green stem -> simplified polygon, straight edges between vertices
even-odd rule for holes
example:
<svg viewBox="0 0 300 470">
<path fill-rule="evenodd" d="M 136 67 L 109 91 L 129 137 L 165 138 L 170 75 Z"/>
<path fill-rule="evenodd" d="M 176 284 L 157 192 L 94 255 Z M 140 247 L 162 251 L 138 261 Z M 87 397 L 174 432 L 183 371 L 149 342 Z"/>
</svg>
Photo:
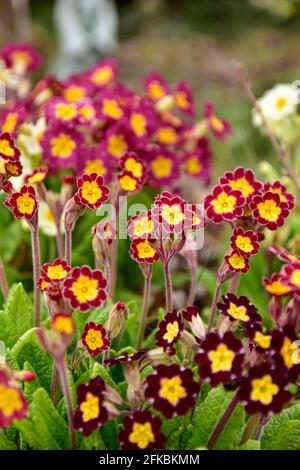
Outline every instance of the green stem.
<svg viewBox="0 0 300 470">
<path fill-rule="evenodd" d="M 218 276 L 215 290 L 213 300 L 211 306 L 211 308 L 209 320 L 207 329 L 207 333 L 209 333 L 212 328 L 214 324 L 216 309 L 216 307 L 218 300 L 222 284 L 222 282 L 220 276 Z"/>
<path fill-rule="evenodd" d="M 163 262 L 163 267 L 165 283 L 166 301 L 166 313 L 169 313 L 173 311 L 173 294 L 171 277 L 170 272 L 170 260 L 164 261 Z"/>
<path fill-rule="evenodd" d="M 37 284 L 40 274 L 40 246 L 39 242 L 38 227 L 34 228 L 31 228 L 31 238 L 32 248 L 33 270 L 34 294 L 34 322 L 35 326 L 40 327 L 41 314 L 40 291 L 38 288 Z"/>
<path fill-rule="evenodd" d="M 60 377 L 59 372 L 54 362 L 53 365 L 52 373 L 51 386 L 51 398 L 55 406 L 58 403 L 60 395 Z"/>
<path fill-rule="evenodd" d="M 73 409 L 73 405 L 70 387 L 67 370 L 65 358 L 64 358 L 56 364 L 59 371 L 59 373 L 61 384 L 65 398 L 69 425 L 69 430 L 71 449 L 74 450 L 76 449 L 76 434 L 73 425 L 73 416 L 74 414 Z"/>
</svg>

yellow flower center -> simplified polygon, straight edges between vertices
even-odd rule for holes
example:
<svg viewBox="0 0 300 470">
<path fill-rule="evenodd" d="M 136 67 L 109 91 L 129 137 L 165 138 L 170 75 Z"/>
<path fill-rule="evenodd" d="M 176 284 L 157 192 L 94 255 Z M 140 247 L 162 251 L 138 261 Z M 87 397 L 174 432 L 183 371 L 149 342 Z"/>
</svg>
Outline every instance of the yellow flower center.
<svg viewBox="0 0 300 470">
<path fill-rule="evenodd" d="M 235 269 L 242 269 L 244 268 L 246 263 L 245 264 L 245 259 L 236 253 L 235 253 L 231 256 L 230 256 L 228 260 L 230 265 Z"/>
<path fill-rule="evenodd" d="M 154 256 L 156 252 L 154 248 L 152 247 L 151 246 L 147 240 L 140 242 L 137 246 L 138 256 L 141 258 L 150 258 Z"/>
<path fill-rule="evenodd" d="M 81 187 L 82 195 L 89 203 L 94 204 L 100 199 L 102 195 L 102 191 L 99 187 L 95 181 L 85 181 Z"/>
<path fill-rule="evenodd" d="M 247 253 L 251 252 L 253 250 L 253 246 L 251 240 L 251 238 L 247 236 L 238 235 L 235 242 L 238 249 L 239 249 Z"/>
<path fill-rule="evenodd" d="M 281 97 L 279 97 L 276 101 L 275 106 L 277 110 L 281 110 L 286 106 L 287 102 L 287 98 L 283 96 Z"/>
<path fill-rule="evenodd" d="M 27 193 L 21 195 L 17 198 L 16 202 L 18 209 L 22 214 L 30 214 L 33 212 L 35 205 L 35 199 Z"/>
<path fill-rule="evenodd" d="M 148 84 L 148 91 L 150 95 L 154 100 L 158 100 L 162 98 L 165 94 L 165 92 L 163 88 L 158 81 L 155 80 Z"/>
<path fill-rule="evenodd" d="M 294 285 L 298 287 L 300 287 L 300 269 L 295 269 L 292 273 L 290 278 L 290 282 Z"/>
<path fill-rule="evenodd" d="M 91 77 L 91 80 L 94 84 L 99 85 L 104 85 L 111 81 L 113 77 L 113 72 L 110 66 L 105 66 L 95 70 Z"/>
<path fill-rule="evenodd" d="M 185 388 L 182 385 L 182 379 L 178 376 L 171 378 L 162 378 L 160 381 L 160 387 L 159 396 L 165 399 L 175 407 L 181 399 L 186 397 L 187 395 Z"/>
<path fill-rule="evenodd" d="M 92 279 L 89 277 L 81 274 L 73 284 L 71 289 L 78 302 L 83 303 L 94 300 L 98 294 L 98 283 L 96 279 Z"/>
<path fill-rule="evenodd" d="M 135 133 L 138 137 L 143 137 L 146 133 L 146 119 L 144 115 L 139 113 L 133 113 L 130 118 L 130 122 L 133 129 Z"/>
<path fill-rule="evenodd" d="M 63 94 L 66 100 L 70 102 L 75 102 L 80 100 L 85 97 L 86 93 L 85 89 L 82 87 L 74 85 L 73 85 L 64 90 Z"/>
<path fill-rule="evenodd" d="M 15 151 L 7 139 L 1 139 L 0 142 L 0 153 L 8 157 L 13 157 L 15 153 Z"/>
<path fill-rule="evenodd" d="M 222 121 L 214 115 L 210 117 L 210 123 L 213 128 L 214 129 L 218 132 L 222 132 L 224 129 L 224 125 Z"/>
<path fill-rule="evenodd" d="M 48 222 L 53 223 L 55 223 L 55 218 L 53 213 L 49 207 L 48 206 L 45 214 L 45 218 Z"/>
<path fill-rule="evenodd" d="M 236 180 L 231 180 L 229 183 L 230 187 L 233 189 L 241 191 L 244 197 L 248 197 L 254 190 L 253 186 L 249 183 L 247 179 L 243 177 L 240 178 Z"/>
<path fill-rule="evenodd" d="M 259 203 L 257 207 L 260 215 L 263 218 L 271 222 L 276 222 L 281 212 L 281 208 L 278 206 L 274 200 L 266 200 L 260 203 Z"/>
<path fill-rule="evenodd" d="M 251 382 L 251 386 L 252 388 L 250 396 L 251 400 L 256 401 L 260 401 L 263 405 L 268 405 L 272 402 L 273 398 L 279 391 L 278 385 L 273 383 L 272 378 L 268 373 L 261 378 L 257 379 L 253 379 Z"/>
<path fill-rule="evenodd" d="M 234 352 L 229 349 L 226 345 L 222 343 L 222 344 L 218 345 L 217 349 L 209 352 L 208 356 L 211 362 L 211 369 L 213 373 L 217 373 L 221 371 L 223 372 L 231 370 L 233 361 L 235 356 Z"/>
<path fill-rule="evenodd" d="M 177 93 L 175 97 L 175 100 L 178 107 L 185 110 L 186 109 L 189 107 L 189 101 L 188 101 L 186 93 L 183 91 L 181 91 Z"/>
<path fill-rule="evenodd" d="M 280 352 L 283 358 L 286 367 L 290 368 L 294 365 L 299 363 L 300 362 L 299 345 L 294 341 L 293 343 L 289 338 L 285 338 L 282 346 L 280 350 Z"/>
<path fill-rule="evenodd" d="M 67 276 L 68 272 L 63 268 L 63 266 L 58 264 L 58 265 L 49 266 L 47 272 L 48 277 L 51 279 L 63 279 Z"/>
<path fill-rule="evenodd" d="M 103 101 L 102 110 L 103 114 L 114 119 L 119 119 L 123 116 L 123 112 L 121 108 L 119 107 L 118 103 L 114 100 L 108 99 L 104 99 Z"/>
<path fill-rule="evenodd" d="M 64 334 L 69 335 L 73 333 L 74 332 L 74 328 L 73 323 L 71 317 L 68 317 L 64 315 L 57 315 L 52 323 L 52 328 L 57 331 Z"/>
<path fill-rule="evenodd" d="M 51 143 L 50 141 L 53 156 L 65 159 L 69 158 L 72 153 L 72 151 L 76 148 L 76 144 L 72 138 L 69 135 L 61 133 L 59 135 L 51 139 Z"/>
<path fill-rule="evenodd" d="M 92 119 L 95 115 L 95 111 L 93 107 L 88 105 L 84 105 L 79 109 L 79 113 L 83 118 L 88 119 Z"/>
<path fill-rule="evenodd" d="M 194 175 L 194 174 L 198 174 L 202 169 L 203 168 L 202 165 L 197 157 L 198 156 L 192 156 L 188 158 L 186 162 L 186 168 L 188 173 Z"/>
<path fill-rule="evenodd" d="M 2 384 L 0 384 L 0 409 L 4 416 L 7 417 L 11 416 L 15 411 L 19 411 L 22 409 L 23 405 L 22 401 L 19 394 L 18 390 L 8 387 Z"/>
<path fill-rule="evenodd" d="M 236 197 L 232 195 L 228 195 L 227 193 L 223 191 L 218 195 L 216 199 L 213 200 L 211 204 L 214 208 L 215 212 L 218 214 L 228 213 L 233 212 L 236 202 Z"/>
<path fill-rule="evenodd" d="M 184 219 L 184 214 L 180 206 L 178 205 L 174 205 L 170 206 L 168 205 L 164 205 L 161 214 L 162 218 L 166 221 L 171 225 L 175 225 L 182 222 Z"/>
<path fill-rule="evenodd" d="M 87 422 L 96 418 L 99 416 L 100 409 L 99 398 L 92 394 L 92 393 L 88 392 L 86 396 L 85 401 L 80 404 L 80 409 L 83 415 L 82 417 L 84 422 Z"/>
<path fill-rule="evenodd" d="M 259 346 L 264 349 L 268 349 L 270 347 L 271 341 L 271 336 L 269 335 L 265 335 L 258 331 L 255 334 L 254 339 L 255 343 Z"/>
<path fill-rule="evenodd" d="M 87 334 L 85 338 L 86 343 L 87 343 L 89 348 L 93 351 L 103 346 L 103 340 L 101 332 L 98 330 L 90 329 Z"/>
<path fill-rule="evenodd" d="M 158 128 L 157 134 L 158 140 L 162 143 L 171 145 L 176 143 L 177 141 L 177 135 L 175 131 L 172 127 L 164 127 L 159 129 Z"/>
<path fill-rule="evenodd" d="M 56 117 L 67 121 L 72 119 L 76 116 L 77 112 L 76 106 L 74 104 L 70 103 L 69 104 L 63 103 L 58 103 L 56 106 Z"/>
<path fill-rule="evenodd" d="M 45 178 L 45 172 L 37 172 L 28 178 L 28 183 L 31 184 L 37 184 L 43 182 Z"/>
<path fill-rule="evenodd" d="M 160 179 L 168 177 L 171 175 L 173 164 L 172 165 L 172 160 L 163 156 L 158 156 L 158 157 L 154 159 L 151 163 L 151 168 L 156 178 Z"/>
<path fill-rule="evenodd" d="M 123 135 L 113 135 L 109 137 L 108 142 L 108 150 L 114 157 L 119 158 L 121 157 L 124 152 L 128 149 L 128 147 Z"/>
<path fill-rule="evenodd" d="M 246 314 L 247 310 L 246 307 L 242 306 L 237 306 L 233 303 L 230 302 L 230 305 L 228 311 L 227 309 L 228 314 L 234 318 L 234 319 L 242 321 L 247 321 L 249 320 L 249 316 Z"/>
<path fill-rule="evenodd" d="M 154 227 L 154 224 L 152 220 L 147 217 L 141 217 L 143 218 L 137 220 L 134 224 L 134 233 L 136 236 L 140 236 L 144 234 L 151 233 Z"/>
<path fill-rule="evenodd" d="M 15 63 L 21 63 L 25 65 L 23 66 L 28 66 L 31 62 L 31 58 L 29 54 L 25 51 L 16 51 L 12 53 L 12 61 Z"/>
<path fill-rule="evenodd" d="M 126 159 L 125 165 L 125 169 L 133 174 L 133 176 L 137 178 L 141 178 L 143 174 L 143 168 L 142 164 L 137 161 L 133 158 L 129 157 L 131 158 Z"/>
<path fill-rule="evenodd" d="M 119 178 L 119 183 L 121 187 L 124 191 L 135 191 L 137 187 L 137 180 L 132 177 L 128 175 L 125 175 Z"/>
<path fill-rule="evenodd" d="M 18 116 L 17 113 L 8 113 L 4 122 L 1 129 L 3 131 L 1 132 L 6 132 L 10 133 L 14 131 L 16 126 Z"/>
<path fill-rule="evenodd" d="M 84 171 L 84 173 L 91 174 L 91 173 L 95 173 L 98 175 L 104 176 L 107 172 L 107 170 L 103 164 L 104 163 L 100 160 L 88 160 L 86 163 Z"/>
<path fill-rule="evenodd" d="M 152 427 L 150 422 L 145 422 L 147 423 L 135 423 L 134 422 L 132 431 L 129 436 L 129 441 L 132 443 L 137 444 L 138 448 L 144 449 L 151 443 L 155 441 L 155 439 L 154 435 L 152 431 Z"/>
<path fill-rule="evenodd" d="M 170 343 L 178 336 L 179 330 L 179 326 L 177 321 L 175 321 L 172 323 L 167 324 L 166 331 L 166 332 L 163 337 L 163 339 L 164 339 Z"/>
<path fill-rule="evenodd" d="M 289 286 L 285 286 L 284 284 L 279 281 L 274 281 L 265 287 L 268 293 L 269 293 L 273 295 L 283 295 L 289 293 L 291 290 Z M 300 276 L 299 278 L 299 286 L 300 284 Z"/>
</svg>

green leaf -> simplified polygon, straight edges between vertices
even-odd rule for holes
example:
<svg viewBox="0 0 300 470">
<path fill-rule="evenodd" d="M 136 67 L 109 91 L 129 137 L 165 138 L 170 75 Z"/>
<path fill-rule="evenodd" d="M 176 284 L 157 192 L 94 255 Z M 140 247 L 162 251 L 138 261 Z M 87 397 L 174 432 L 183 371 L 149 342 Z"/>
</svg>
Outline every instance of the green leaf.
<svg viewBox="0 0 300 470">
<path fill-rule="evenodd" d="M 239 450 L 260 450 L 261 448 L 261 442 L 257 440 L 249 440 L 243 444 L 239 447 Z"/>
<path fill-rule="evenodd" d="M 91 377 L 92 378 L 99 376 L 103 379 L 106 384 L 110 386 L 116 390 L 118 390 L 118 388 L 116 384 L 105 367 L 100 364 L 96 362 L 93 367 L 93 369 Z"/>
<path fill-rule="evenodd" d="M 52 360 L 46 352 L 42 350 L 36 333 L 36 328 L 33 328 L 22 335 L 15 345 L 9 353 L 9 358 L 16 361 L 20 369 L 23 369 L 26 361 L 30 363 L 34 370 L 41 385 L 50 391 L 52 370 Z"/>
<path fill-rule="evenodd" d="M 265 427 L 261 440 L 261 445 L 263 450 L 300 450 L 300 405 L 295 405 L 272 417 Z"/>
<path fill-rule="evenodd" d="M 118 450 L 119 448 L 118 432 L 117 431 L 116 419 L 107 422 L 105 425 L 100 428 L 101 436 L 108 450 Z"/>
<path fill-rule="evenodd" d="M 42 450 L 44 446 L 40 442 L 40 437 L 37 432 L 33 423 L 28 417 L 26 420 L 19 421 L 15 421 L 14 425 L 20 432 L 22 436 L 22 438 L 30 447 L 31 448 L 35 450 Z"/>
<path fill-rule="evenodd" d="M 2 430 L 1 432 L 0 430 L 0 450 L 16 450 L 17 448 L 16 444 L 8 439 Z"/>
<path fill-rule="evenodd" d="M 41 388 L 34 393 L 33 397 L 32 408 L 32 412 L 33 420 L 41 418 L 44 422 L 57 444 L 59 448 L 64 449 L 68 447 L 69 443 L 68 426 L 65 420 L 61 417 L 45 389 Z"/>
<path fill-rule="evenodd" d="M 24 385 L 24 394 L 26 398 L 30 403 L 32 400 L 33 393 L 41 387 L 41 385 L 36 372 L 29 362 L 25 360 L 24 365 L 24 370 L 34 372 L 36 376 L 35 380 L 30 382 L 25 382 Z"/>
<path fill-rule="evenodd" d="M 31 303 L 21 283 L 19 283 L 11 288 L 10 292 L 3 311 L 0 312 L 0 322 L 1 326 L 0 333 L 0 340 L 4 341 L 6 347 L 11 348 L 24 333 L 32 327 L 32 320 L 33 316 Z"/>
<path fill-rule="evenodd" d="M 23 440 L 34 450 L 52 450 L 69 449 L 69 443 L 68 426 L 66 422 L 60 415 L 51 400 L 45 389 L 41 388 L 34 392 L 32 402 L 29 407 L 29 411 L 28 418 L 24 421 L 16 421 L 15 424 L 16 428 L 20 431 Z"/>
<path fill-rule="evenodd" d="M 194 449 L 199 447 L 206 446 L 210 436 L 224 413 L 229 403 L 233 396 L 233 393 L 225 391 L 223 387 L 220 386 L 210 391 L 205 400 L 196 407 L 192 421 L 193 427 L 193 432 L 188 444 L 188 449 Z M 215 449 L 221 450 L 233 448 L 236 445 L 240 430 L 244 422 L 244 410 L 242 406 L 238 404 L 229 420 L 223 430 L 216 444 Z"/>
<path fill-rule="evenodd" d="M 107 450 L 107 448 L 102 438 L 101 434 L 99 430 L 92 432 L 88 437 L 85 437 L 82 441 L 80 448 L 83 450 Z"/>
</svg>

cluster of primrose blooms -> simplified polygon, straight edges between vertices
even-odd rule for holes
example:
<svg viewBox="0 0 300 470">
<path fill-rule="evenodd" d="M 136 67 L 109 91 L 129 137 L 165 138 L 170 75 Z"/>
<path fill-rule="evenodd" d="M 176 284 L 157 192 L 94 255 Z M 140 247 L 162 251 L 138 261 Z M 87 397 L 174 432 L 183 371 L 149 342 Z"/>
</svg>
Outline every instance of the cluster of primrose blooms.
<svg viewBox="0 0 300 470">
<path fill-rule="evenodd" d="M 151 210 L 142 212 L 128 221 L 128 232 L 131 242 L 130 255 L 140 265 L 144 278 L 144 292 L 137 351 L 132 354 L 111 355 L 111 345 L 119 344 L 126 324 L 128 309 L 122 301 L 113 304 L 106 324 L 87 322 L 79 340 L 74 346 L 74 310 L 84 312 L 105 306 L 109 297 L 113 300 L 116 279 L 117 225 L 115 220 L 102 220 L 92 228 L 96 267 L 72 267 L 72 234 L 78 219 L 88 209 L 95 210 L 108 200 L 117 207 L 119 194 L 137 193 L 145 184 L 161 186 L 177 181 L 180 168 L 204 179 L 208 179 L 210 154 L 206 133 L 210 130 L 221 139 L 230 133 L 230 124 L 214 115 L 213 106 L 206 106 L 204 119 L 195 124 L 184 121 L 177 111 L 194 114 L 191 91 L 186 83 L 179 83 L 174 91 L 158 74 L 152 73 L 144 81 L 146 95 L 141 97 L 116 81 L 116 64 L 114 60 L 106 60 L 62 83 L 52 77 L 45 78 L 23 96 L 12 99 L 1 113 L 2 132 L 0 136 L 1 186 L 7 197 L 4 203 L 16 217 L 26 220 L 32 233 L 35 301 L 35 322 L 41 346 L 52 356 L 65 398 L 69 424 L 71 448 L 76 448 L 77 431 L 87 436 L 111 419 L 123 418 L 119 439 L 123 449 L 163 449 L 165 438 L 161 431 L 161 419 L 187 414 L 194 407 L 204 380 L 214 387 L 220 384 L 236 391 L 221 422 L 207 443 L 207 448 L 213 448 L 222 430 L 238 402 L 243 403 L 247 412 L 263 423 L 294 399 L 288 385 L 296 383 L 300 372 L 300 358 L 297 339 L 300 328 L 299 314 L 300 260 L 283 249 L 272 247 L 272 252 L 286 263 L 281 271 L 263 282 L 270 299 L 269 311 L 275 328 L 265 332 L 261 315 L 247 297 L 235 295 L 240 274 L 250 269 L 250 260 L 258 251 L 266 229 L 274 231 L 281 227 L 295 204 L 294 198 L 278 180 L 272 183 L 259 181 L 252 170 L 241 168 L 225 173 L 204 201 L 205 214 L 195 204 L 186 202 L 177 192 L 164 191 L 156 197 Z M 228 222 L 232 229 L 230 246 L 219 269 L 209 322 L 205 324 L 191 294 L 184 309 L 174 311 L 170 261 L 185 248 L 185 255 L 192 271 L 197 263 L 192 247 L 196 231 L 203 230 L 208 220 L 214 223 Z M 27 371 L 15 372 L 2 363 L 0 374 L 0 427 L 7 427 L 17 419 L 26 419 L 28 407 L 18 380 L 35 380 Z M 75 374 L 84 358 L 100 359 L 108 369 L 121 363 L 127 385 L 126 400 L 98 376 L 78 386 L 76 405 L 71 399 L 68 369 Z M 165 284 L 166 314 L 157 326 L 155 337 L 156 349 L 145 348 L 144 341 L 151 288 L 152 264 L 162 262 Z M 28 46 L 9 45 L 0 52 L 4 64 L 17 75 L 13 96 L 24 92 L 28 72 L 36 67 L 39 56 Z M 41 265 L 39 253 L 39 208 L 42 201 L 46 202 L 53 212 L 56 224 L 59 258 Z M 35 141 L 37 167 L 24 177 L 24 184 L 16 189 L 14 177 L 23 175 L 22 155 L 28 156 L 29 139 Z M 47 189 L 47 176 L 60 175 L 62 183 L 61 194 L 56 194 Z M 50 317 L 41 326 L 40 311 L 41 291 Z M 228 292 L 220 299 L 220 287 L 229 280 Z M 45 129 L 36 134 L 41 119 L 45 119 Z M 60 174 L 61 169 L 69 169 L 70 173 Z M 53 390 L 53 398 L 61 391 Z"/>
</svg>

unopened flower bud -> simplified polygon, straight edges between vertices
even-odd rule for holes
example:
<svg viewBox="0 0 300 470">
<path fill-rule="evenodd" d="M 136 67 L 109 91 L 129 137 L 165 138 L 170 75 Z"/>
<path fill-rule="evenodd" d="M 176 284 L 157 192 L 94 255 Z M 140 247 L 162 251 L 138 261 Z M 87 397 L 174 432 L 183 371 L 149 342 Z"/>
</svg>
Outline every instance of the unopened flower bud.
<svg viewBox="0 0 300 470">
<path fill-rule="evenodd" d="M 193 126 L 192 132 L 192 136 L 197 139 L 201 138 L 202 137 L 207 134 L 208 130 L 208 125 L 206 120 L 201 120 L 203 121 L 200 121 Z"/>
<path fill-rule="evenodd" d="M 76 222 L 81 215 L 83 215 L 86 210 L 86 207 L 76 202 L 74 197 L 68 201 L 65 208 L 65 227 L 66 231 L 70 232 L 74 229 Z"/>
<path fill-rule="evenodd" d="M 170 356 L 166 353 L 162 347 L 157 348 L 149 350 L 146 354 L 146 356 L 149 360 L 153 366 L 155 366 L 161 364 L 169 364 L 171 361 Z"/>
<path fill-rule="evenodd" d="M 173 108 L 175 104 L 175 100 L 173 95 L 164 95 L 155 105 L 155 109 L 159 112 L 164 112 L 169 111 Z"/>
<path fill-rule="evenodd" d="M 14 372 L 14 379 L 18 381 L 23 381 L 30 382 L 35 380 L 36 376 L 34 372 L 25 370 L 23 371 L 18 371 Z"/>
<path fill-rule="evenodd" d="M 196 341 L 194 336 L 186 330 L 182 330 L 180 334 L 180 338 L 184 344 L 185 343 L 188 347 L 191 347 L 198 346 L 198 345 L 197 341 Z"/>
<path fill-rule="evenodd" d="M 136 364 L 129 364 L 124 369 L 124 373 L 126 381 L 128 385 L 127 390 L 127 397 L 129 402 L 131 406 L 135 409 L 139 408 L 143 401 L 144 397 L 139 368 Z"/>
<path fill-rule="evenodd" d="M 115 304 L 109 314 L 109 316 L 105 326 L 109 339 L 112 339 L 118 336 L 122 332 L 126 322 L 128 315 L 128 309 L 124 302 L 119 301 Z"/>
</svg>

